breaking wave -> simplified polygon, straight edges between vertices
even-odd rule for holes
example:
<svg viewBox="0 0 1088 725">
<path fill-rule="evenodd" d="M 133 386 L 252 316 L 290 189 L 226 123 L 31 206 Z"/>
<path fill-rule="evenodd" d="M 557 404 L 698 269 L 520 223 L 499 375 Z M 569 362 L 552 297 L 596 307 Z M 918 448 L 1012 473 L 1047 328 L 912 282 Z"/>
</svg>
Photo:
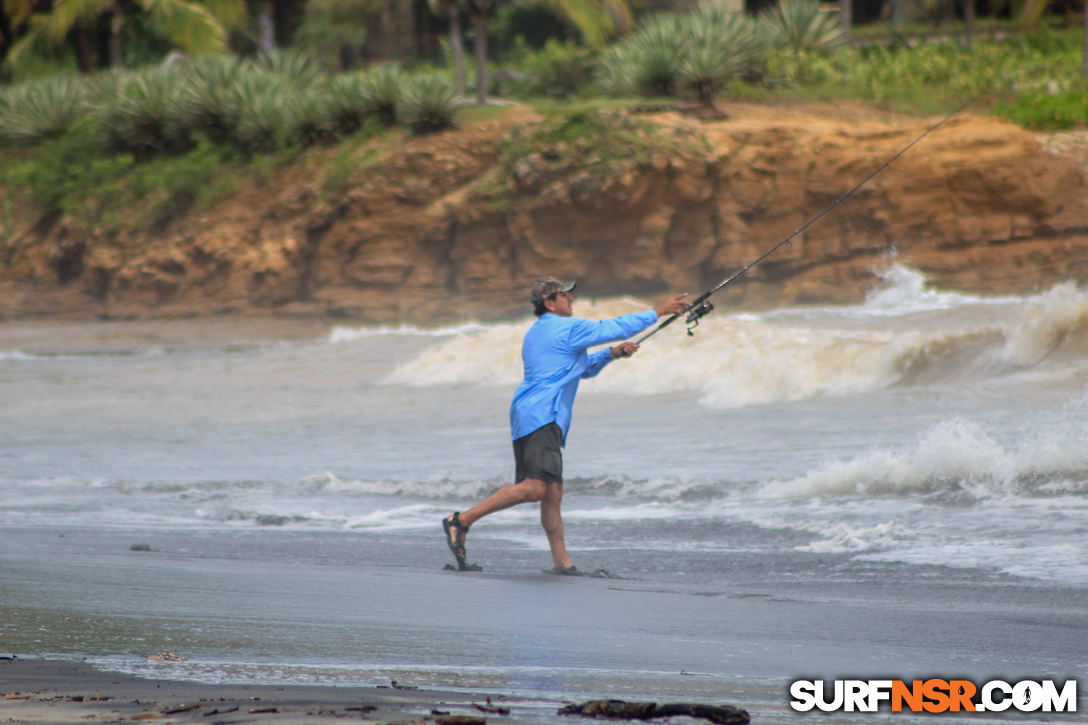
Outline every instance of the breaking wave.
<svg viewBox="0 0 1088 725">
<path fill-rule="evenodd" d="M 716 314 L 705 318 L 693 337 L 684 338 L 678 325 L 647 341 L 634 360 L 615 363 L 584 391 L 639 395 L 691 393 L 706 407 L 724 409 L 864 393 L 899 385 L 914 385 L 974 379 L 1017 372 L 1038 365 L 1063 348 L 1075 353 L 1088 347 L 1088 293 L 1068 282 L 1034 298 L 988 301 L 982 298 L 925 291 L 924 278 L 912 270 L 899 266 L 884 275 L 885 283 L 863 306 L 755 314 Z M 520 344 L 532 320 L 515 323 L 472 327 L 443 333 L 447 337 L 398 367 L 384 382 L 412 386 L 448 385 L 515 386 L 521 378 Z M 578 303 L 577 313 L 593 320 L 646 308 L 645 304 L 628 299 Z M 1084 365 L 1069 354 L 1070 365 Z"/>
<path fill-rule="evenodd" d="M 1071 282 L 1067 282 L 1030 301 L 1020 318 L 1006 336 L 1004 345 L 1001 351 L 1001 360 L 1017 366 L 1026 367 L 1037 364 L 1064 345 L 1075 342 L 1083 343 L 1088 332 L 1088 295 Z"/>
<path fill-rule="evenodd" d="M 473 333 L 485 330 L 486 327 L 477 323 L 468 323 L 458 326 L 433 329 L 426 329 L 404 325 L 397 327 L 359 328 L 352 328 L 341 326 L 334 327 L 328 335 L 327 342 L 332 343 L 343 343 L 356 341 L 362 339 L 389 337 L 393 336 L 444 337 Z"/>
<path fill-rule="evenodd" d="M 1023 439 L 1001 440 L 979 423 L 958 418 L 943 422 L 930 428 L 909 448 L 878 449 L 850 459 L 829 461 L 799 478 L 761 483 L 751 494 L 758 498 L 793 498 L 931 493 L 976 499 L 1005 495 L 1088 495 L 1088 448 L 1083 444 L 1088 438 L 1088 397 L 1069 405 L 1057 419 L 1037 422 L 1026 427 L 1030 432 Z"/>
</svg>

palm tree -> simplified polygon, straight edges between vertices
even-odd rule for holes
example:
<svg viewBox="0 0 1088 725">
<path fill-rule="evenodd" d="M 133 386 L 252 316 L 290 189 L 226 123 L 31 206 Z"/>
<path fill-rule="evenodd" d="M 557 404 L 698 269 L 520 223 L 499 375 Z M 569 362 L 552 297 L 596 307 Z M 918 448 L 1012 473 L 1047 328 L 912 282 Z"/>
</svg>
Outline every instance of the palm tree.
<svg viewBox="0 0 1088 725">
<path fill-rule="evenodd" d="M 431 10 L 437 15 L 444 12 L 448 19 L 450 43 L 453 55 L 456 77 L 456 88 L 459 96 L 464 96 L 465 90 L 463 36 L 461 26 L 461 14 L 466 8 L 467 4 L 466 0 L 428 0 Z"/>
<path fill-rule="evenodd" d="M 546 0 L 547 4 L 571 21 L 580 31 L 588 44 L 594 47 L 603 47 L 615 34 L 627 32 L 632 26 L 632 12 L 627 0 Z"/>
<path fill-rule="evenodd" d="M 279 47 L 289 47 L 293 41 L 294 29 L 296 18 L 297 0 L 272 0 L 271 6 L 272 10 L 271 17 L 273 25 L 273 34 L 275 45 Z"/>
<path fill-rule="evenodd" d="M 581 31 L 587 42 L 596 46 L 603 45 L 615 32 L 628 30 L 631 23 L 631 12 L 627 0 L 544 0 L 547 4 L 570 20 Z M 509 0 L 465 0 L 470 17 L 475 28 L 475 48 L 477 84 L 477 103 L 482 105 L 487 103 L 486 74 L 486 26 L 488 16 L 498 4 Z"/>
<path fill-rule="evenodd" d="M 1020 11 L 1016 18 L 1017 23 L 1023 27 L 1034 27 L 1039 21 L 1045 12 L 1046 8 L 1048 4 L 1047 0 L 1027 0 Z"/>
<path fill-rule="evenodd" d="M 486 26 L 488 15 L 496 3 L 496 0 L 468 0 L 471 20 L 475 28 L 475 40 L 474 44 L 476 67 L 477 103 L 481 105 L 487 104 L 487 80 L 486 65 L 487 57 L 486 34 Z"/>
<path fill-rule="evenodd" d="M 9 55 L 9 61 L 14 61 L 36 43 L 58 44 L 67 40 L 74 44 L 80 71 L 90 73 L 93 69 L 88 30 L 102 23 L 109 29 L 109 49 L 99 63 L 104 66 L 119 65 L 121 57 L 121 31 L 129 14 L 142 13 L 178 47 L 190 54 L 222 52 L 226 47 L 227 28 L 238 24 L 245 15 L 244 0 L 136 0 L 132 4 L 118 3 L 113 0 L 56 0 L 50 13 L 33 13 L 29 19 L 29 32 L 15 44 Z"/>
<path fill-rule="evenodd" d="M 21 25 L 27 20 L 34 8 L 34 0 L 0 0 L 0 63 L 2 63 L 15 43 L 15 35 Z"/>
<path fill-rule="evenodd" d="M 310 0 L 306 5 L 305 18 L 293 35 L 293 44 L 319 60 L 327 67 L 347 69 L 355 65 L 354 49 L 366 41 L 368 29 L 374 16 L 381 7 L 381 0 Z M 276 45 L 283 46 L 278 39 Z"/>
<path fill-rule="evenodd" d="M 963 10 L 964 14 L 964 25 L 965 35 L 971 37 L 975 34 L 976 26 L 976 8 L 975 6 L 976 0 L 964 0 Z"/>
</svg>

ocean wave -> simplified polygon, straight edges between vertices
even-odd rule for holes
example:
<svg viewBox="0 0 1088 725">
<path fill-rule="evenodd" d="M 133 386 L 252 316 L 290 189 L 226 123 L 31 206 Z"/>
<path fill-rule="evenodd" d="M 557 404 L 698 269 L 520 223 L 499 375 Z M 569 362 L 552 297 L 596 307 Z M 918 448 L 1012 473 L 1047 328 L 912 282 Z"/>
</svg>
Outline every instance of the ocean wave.
<svg viewBox="0 0 1088 725">
<path fill-rule="evenodd" d="M 39 356 L 29 354 L 16 350 L 10 351 L 0 351 L 0 361 L 17 361 L 19 362 L 40 359 Z"/>
<path fill-rule="evenodd" d="M 798 551 L 823 554 L 858 553 L 886 549 L 898 544 L 904 533 L 904 527 L 892 520 L 872 525 L 861 525 L 842 523 L 826 526 L 808 525 L 799 527 L 795 524 L 790 528 L 796 528 L 817 534 L 818 538 L 810 544 L 794 547 Z"/>
<path fill-rule="evenodd" d="M 1088 334 L 1088 293 L 1069 283 L 1036 297 L 996 302 L 949 293 L 925 293 L 923 278 L 900 266 L 883 292 L 890 296 L 873 295 L 864 305 L 811 314 L 806 312 L 717 314 L 706 317 L 693 338 L 668 339 L 670 330 L 644 345 L 634 360 L 616 363 L 584 390 L 625 395 L 692 393 L 704 407 L 719 409 L 800 401 L 826 396 L 858 395 L 900 385 L 916 385 L 977 379 L 1012 373 L 1040 363 L 1064 344 L 1079 351 Z M 468 328 L 456 332 L 396 368 L 384 383 L 414 386 L 452 385 L 515 386 L 521 379 L 520 345 L 531 320 Z M 631 299 L 579 304 L 578 313 L 593 320 L 646 307 Z M 941 318 L 914 319 L 915 312 L 946 309 Z M 880 310 L 880 320 L 861 321 L 874 310 Z M 905 319 L 887 322 L 893 311 Z M 1068 364 L 1080 365 L 1072 354 Z"/>
<path fill-rule="evenodd" d="M 1064 344 L 1075 340 L 1084 341 L 1088 334 L 1088 293 L 1080 289 L 1071 281 L 1060 285 L 1029 301 L 1021 317 L 1007 335 L 1000 356 L 1002 361 L 1021 367 L 1036 365 Z"/>
<path fill-rule="evenodd" d="M 336 326 L 329 333 L 326 340 L 329 344 L 348 343 L 365 339 L 385 337 L 446 337 L 474 333 L 487 329 L 486 326 L 473 322 L 452 327 L 428 329 L 405 325 L 394 327 L 376 327 L 378 328 Z"/>
<path fill-rule="evenodd" d="M 77 354 L 67 353 L 28 353 L 18 350 L 10 350 L 8 351 L 0 351 L 0 362 L 31 362 L 47 360 L 65 360 L 77 357 Z"/>
<path fill-rule="evenodd" d="M 422 480 L 376 480 L 342 479 L 330 473 L 307 477 L 298 485 L 308 487 L 311 491 L 355 495 L 369 495 L 434 499 L 474 499 L 488 494 L 510 481 L 506 477 L 489 479 L 456 480 L 443 476 L 437 476 Z"/>
<path fill-rule="evenodd" d="M 830 461 L 797 479 L 765 481 L 749 493 L 756 498 L 793 498 L 931 493 L 974 499 L 1005 495 L 1088 495 L 1088 451 L 1083 442 L 1088 439 L 1088 412 L 1083 400 L 1069 406 L 1058 419 L 1030 427 L 1034 431 L 1021 440 L 1002 441 L 977 422 L 957 418 L 943 422 L 925 431 L 913 447 L 877 449 L 850 459 Z"/>
<path fill-rule="evenodd" d="M 857 312 L 867 315 L 881 316 L 890 315 L 905 315 L 938 310 L 945 310 L 972 304 L 992 304 L 994 300 L 955 292 L 939 291 L 930 289 L 927 280 L 921 272 L 899 263 L 895 263 L 877 274 L 883 283 L 868 292 L 864 303 Z M 1004 298 L 1010 301 L 1014 298 Z"/>
<path fill-rule="evenodd" d="M 198 517 L 209 522 L 250 526 L 289 529 L 300 529 L 311 528 L 372 533 L 383 533 L 434 528 L 437 514 L 433 505 L 415 504 L 400 505 L 384 508 L 369 507 L 354 511 L 338 505 L 335 512 L 319 510 L 320 502 L 308 501 L 305 512 L 289 513 L 299 502 L 280 500 L 266 502 L 259 508 L 244 509 L 227 506 L 199 508 L 195 512 Z"/>
</svg>

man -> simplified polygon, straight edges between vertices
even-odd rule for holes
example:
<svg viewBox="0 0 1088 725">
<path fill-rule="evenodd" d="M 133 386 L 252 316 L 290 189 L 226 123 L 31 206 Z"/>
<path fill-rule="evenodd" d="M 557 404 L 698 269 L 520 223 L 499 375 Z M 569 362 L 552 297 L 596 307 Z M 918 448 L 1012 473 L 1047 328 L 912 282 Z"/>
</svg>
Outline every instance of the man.
<svg viewBox="0 0 1088 725">
<path fill-rule="evenodd" d="M 593 321 L 572 317 L 574 283 L 562 283 L 550 278 L 541 278 L 532 287 L 531 298 L 538 319 L 526 334 L 522 349 L 524 379 L 515 392 L 510 412 L 513 445 L 516 465 L 515 483 L 502 488 L 467 511 L 454 513 L 443 520 L 443 529 L 459 570 L 480 570 L 465 561 L 465 539 L 470 526 L 485 516 L 521 503 L 541 501 L 541 522 L 547 536 L 553 559 L 553 573 L 575 575 L 580 573 L 572 564 L 566 551 L 560 508 L 563 493 L 562 454 L 572 417 L 572 408 L 580 379 L 594 377 L 613 359 L 629 357 L 640 348 L 636 342 L 626 342 L 589 354 L 588 348 L 625 339 L 653 325 L 660 317 L 677 313 L 687 308 L 683 293 L 649 310 L 600 321 Z"/>
</svg>

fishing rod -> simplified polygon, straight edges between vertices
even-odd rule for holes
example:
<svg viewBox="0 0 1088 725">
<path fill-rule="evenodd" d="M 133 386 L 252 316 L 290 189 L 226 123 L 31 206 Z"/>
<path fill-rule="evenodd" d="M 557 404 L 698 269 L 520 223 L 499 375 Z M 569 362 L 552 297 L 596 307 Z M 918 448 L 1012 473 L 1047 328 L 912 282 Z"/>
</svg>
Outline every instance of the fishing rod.
<svg viewBox="0 0 1088 725">
<path fill-rule="evenodd" d="M 974 97 L 932 126 L 893 156 L 826 208 L 813 217 L 765 252 L 752 262 L 718 284 L 692 301 L 686 310 L 673 314 L 662 323 L 635 341 L 640 344 L 681 317 L 686 315 L 687 335 L 694 336 L 694 328 L 698 326 L 699 320 L 714 309 L 709 299 L 712 295 L 744 274 L 784 245 L 791 245 L 791 240 L 833 209 L 844 202 L 858 190 L 918 143 L 949 120 L 957 115 L 978 98 Z"/>
</svg>

